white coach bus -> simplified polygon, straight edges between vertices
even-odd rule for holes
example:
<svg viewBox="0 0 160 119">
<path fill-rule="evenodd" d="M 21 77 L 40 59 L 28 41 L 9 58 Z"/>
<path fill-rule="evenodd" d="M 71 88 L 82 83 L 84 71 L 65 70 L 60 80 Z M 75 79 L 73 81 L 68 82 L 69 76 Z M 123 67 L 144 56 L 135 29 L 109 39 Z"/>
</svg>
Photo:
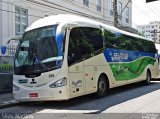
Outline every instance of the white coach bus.
<svg viewBox="0 0 160 119">
<path fill-rule="evenodd" d="M 111 88 L 136 82 L 143 81 L 147 84 L 149 84 L 151 79 L 157 77 L 159 73 L 158 68 L 157 52 L 153 41 L 137 35 L 123 31 L 113 27 L 85 18 L 77 16 L 61 14 L 40 19 L 27 28 L 21 39 L 15 56 L 14 67 L 13 93 L 16 100 L 19 101 L 32 101 L 55 100 L 67 100 L 79 96 L 94 93 L 99 97 L 105 96 Z"/>
</svg>

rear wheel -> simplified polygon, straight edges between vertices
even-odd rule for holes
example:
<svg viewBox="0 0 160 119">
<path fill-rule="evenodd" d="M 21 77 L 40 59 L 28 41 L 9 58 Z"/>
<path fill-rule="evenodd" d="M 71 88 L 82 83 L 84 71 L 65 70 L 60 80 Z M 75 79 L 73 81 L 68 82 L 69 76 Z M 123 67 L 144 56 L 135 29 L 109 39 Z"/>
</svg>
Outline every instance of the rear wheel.
<svg viewBox="0 0 160 119">
<path fill-rule="evenodd" d="M 146 76 L 146 80 L 143 82 L 147 85 L 149 85 L 151 80 L 151 74 L 149 70 L 148 69 Z"/>
<path fill-rule="evenodd" d="M 96 95 L 98 97 L 102 97 L 106 96 L 109 90 L 109 84 L 105 76 L 101 75 L 99 78 L 97 86 L 97 90 Z"/>
</svg>

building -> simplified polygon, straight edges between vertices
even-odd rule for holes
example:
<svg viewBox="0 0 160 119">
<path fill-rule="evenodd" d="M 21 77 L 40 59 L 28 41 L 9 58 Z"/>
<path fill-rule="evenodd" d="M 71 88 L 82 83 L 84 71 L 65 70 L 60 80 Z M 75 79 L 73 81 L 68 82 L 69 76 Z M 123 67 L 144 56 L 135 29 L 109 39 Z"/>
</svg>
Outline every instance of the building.
<svg viewBox="0 0 160 119">
<path fill-rule="evenodd" d="M 152 21 L 154 22 L 150 22 L 149 24 L 145 25 L 141 25 L 136 28 L 138 28 L 138 32 L 145 37 L 151 39 L 155 40 L 156 43 L 160 43 L 160 33 L 155 33 L 160 31 L 160 22 L 156 21 Z"/>
<path fill-rule="evenodd" d="M 114 0 L 38 0 L 40 1 L 34 0 L 1 0 L 0 3 L 0 46 L 6 44 L 6 38 L 7 40 L 9 36 L 10 37 L 18 35 L 22 35 L 25 29 L 35 21 L 41 18 L 51 15 L 68 13 L 71 14 L 75 14 L 90 18 L 104 23 L 106 24 L 113 25 L 114 17 Z M 117 10 L 119 15 L 118 16 L 118 20 L 119 26 L 130 27 L 131 29 L 132 23 L 132 4 L 130 0 L 117 0 Z M 15 47 L 14 43 L 10 45 L 14 47 Z"/>
</svg>

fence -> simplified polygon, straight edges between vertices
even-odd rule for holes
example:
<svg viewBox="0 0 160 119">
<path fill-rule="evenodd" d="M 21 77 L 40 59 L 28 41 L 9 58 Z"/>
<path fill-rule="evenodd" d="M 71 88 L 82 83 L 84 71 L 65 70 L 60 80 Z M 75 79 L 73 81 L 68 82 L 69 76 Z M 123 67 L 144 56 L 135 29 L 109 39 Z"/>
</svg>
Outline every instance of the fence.
<svg viewBox="0 0 160 119">
<path fill-rule="evenodd" d="M 12 56 L 0 56 L 0 73 L 13 73 L 13 66 L 14 62 L 13 64 L 14 60 L 14 57 Z"/>
<path fill-rule="evenodd" d="M 3 92 L 7 90 L 10 91 L 12 90 L 13 72 L 14 56 L 16 49 L 17 48 L 12 47 L 14 46 L 8 45 L 6 47 L 6 53 L 4 55 L 0 54 L 0 92 Z"/>
<path fill-rule="evenodd" d="M 13 61 L 14 57 L 12 56 L 0 56 L 0 92 L 3 92 L 7 90 L 11 91 L 12 89 L 13 74 Z"/>
<path fill-rule="evenodd" d="M 7 73 L 8 74 L 2 73 L 4 74 L 0 74 L 0 92 L 9 91 L 13 90 L 12 89 L 12 88 L 13 74 L 9 73 L 11 74 Z"/>
</svg>

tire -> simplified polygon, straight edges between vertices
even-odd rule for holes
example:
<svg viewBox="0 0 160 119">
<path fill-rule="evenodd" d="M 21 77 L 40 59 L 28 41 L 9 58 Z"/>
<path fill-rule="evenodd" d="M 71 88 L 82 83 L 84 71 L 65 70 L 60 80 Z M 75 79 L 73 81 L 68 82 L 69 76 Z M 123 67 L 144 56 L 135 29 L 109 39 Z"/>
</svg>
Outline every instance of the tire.
<svg viewBox="0 0 160 119">
<path fill-rule="evenodd" d="M 149 85 L 151 80 L 151 75 L 150 71 L 147 71 L 146 78 L 147 79 L 143 82 L 147 85 Z"/>
<path fill-rule="evenodd" d="M 96 96 L 99 98 L 106 96 L 109 90 L 109 84 L 105 76 L 101 75 L 99 78 L 97 86 L 97 89 Z"/>
</svg>

